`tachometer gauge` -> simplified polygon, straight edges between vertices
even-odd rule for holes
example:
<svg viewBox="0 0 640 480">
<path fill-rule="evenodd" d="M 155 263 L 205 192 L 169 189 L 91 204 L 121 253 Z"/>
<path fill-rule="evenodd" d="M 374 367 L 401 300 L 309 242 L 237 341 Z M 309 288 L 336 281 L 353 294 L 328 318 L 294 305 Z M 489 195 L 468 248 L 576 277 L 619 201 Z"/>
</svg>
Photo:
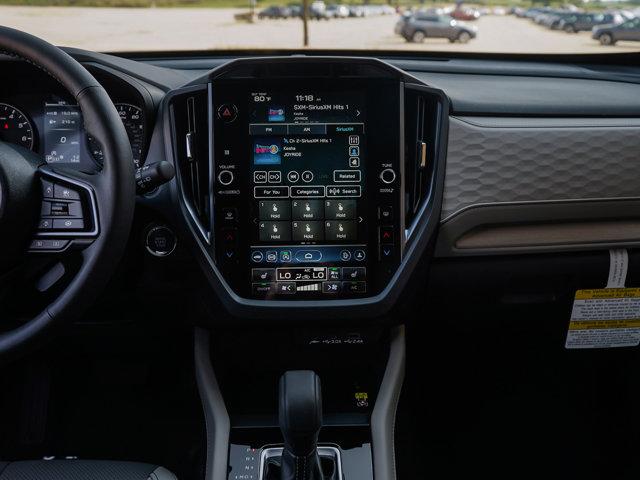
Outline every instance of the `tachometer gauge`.
<svg viewBox="0 0 640 480">
<path fill-rule="evenodd" d="M 136 106 L 125 103 L 116 103 L 115 106 L 125 127 L 131 146 L 134 163 L 137 168 L 141 166 L 143 162 L 143 153 L 145 145 L 145 124 L 143 110 Z M 97 142 L 89 135 L 89 144 L 90 150 L 96 160 L 102 165 L 104 158 L 102 150 Z"/>
<path fill-rule="evenodd" d="M 33 127 L 27 118 L 20 110 L 13 106 L 5 103 L 0 103 L 0 140 L 4 142 L 12 143 L 23 147 L 32 150 L 34 145 L 34 140 Z"/>
</svg>

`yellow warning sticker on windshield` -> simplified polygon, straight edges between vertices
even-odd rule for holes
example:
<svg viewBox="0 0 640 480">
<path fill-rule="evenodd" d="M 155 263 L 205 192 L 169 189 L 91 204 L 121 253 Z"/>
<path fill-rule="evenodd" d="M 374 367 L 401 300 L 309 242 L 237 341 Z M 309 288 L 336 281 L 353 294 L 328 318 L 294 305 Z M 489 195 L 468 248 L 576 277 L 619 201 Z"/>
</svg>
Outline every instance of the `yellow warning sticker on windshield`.
<svg viewBox="0 0 640 480">
<path fill-rule="evenodd" d="M 605 348 L 637 346 L 640 342 L 640 288 L 608 288 L 598 289 L 580 290 L 576 292 L 565 347 L 569 349 Z"/>
</svg>

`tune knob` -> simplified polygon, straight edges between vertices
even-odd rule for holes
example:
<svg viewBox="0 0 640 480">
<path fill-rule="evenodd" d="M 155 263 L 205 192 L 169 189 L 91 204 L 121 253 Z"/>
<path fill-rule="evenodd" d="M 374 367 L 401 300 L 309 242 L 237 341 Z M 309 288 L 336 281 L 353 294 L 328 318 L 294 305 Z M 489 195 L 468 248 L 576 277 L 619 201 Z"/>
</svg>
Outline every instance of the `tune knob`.
<svg viewBox="0 0 640 480">
<path fill-rule="evenodd" d="M 380 178 L 382 182 L 386 184 L 390 184 L 394 182 L 396 178 L 396 174 L 394 170 L 390 168 L 388 168 L 383 170 L 380 174 Z"/>
</svg>

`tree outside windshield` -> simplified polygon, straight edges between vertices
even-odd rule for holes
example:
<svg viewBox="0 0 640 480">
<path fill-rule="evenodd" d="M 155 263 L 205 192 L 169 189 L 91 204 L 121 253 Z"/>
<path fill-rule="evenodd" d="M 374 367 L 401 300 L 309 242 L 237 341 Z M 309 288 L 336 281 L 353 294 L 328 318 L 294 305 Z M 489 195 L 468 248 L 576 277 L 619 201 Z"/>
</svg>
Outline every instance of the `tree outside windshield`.
<svg viewBox="0 0 640 480">
<path fill-rule="evenodd" d="M 54 44 L 108 52 L 137 51 L 231 50 L 310 49 L 439 52 L 537 53 L 554 54 L 631 52 L 640 50 L 640 2 L 603 1 L 566 4 L 490 1 L 479 3 L 454 3 L 391 1 L 348 2 L 334 3 L 330 0 L 281 1 L 252 0 L 0 0 L 0 23 L 43 37 Z"/>
</svg>

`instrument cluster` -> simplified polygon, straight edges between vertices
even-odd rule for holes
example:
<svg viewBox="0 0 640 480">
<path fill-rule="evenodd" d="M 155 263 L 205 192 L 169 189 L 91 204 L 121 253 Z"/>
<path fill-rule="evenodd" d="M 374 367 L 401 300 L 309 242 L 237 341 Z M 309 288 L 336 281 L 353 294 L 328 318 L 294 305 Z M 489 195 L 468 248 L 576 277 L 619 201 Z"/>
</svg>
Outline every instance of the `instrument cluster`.
<svg viewBox="0 0 640 480">
<path fill-rule="evenodd" d="M 82 113 L 74 99 L 65 92 L 60 85 L 41 72 L 33 69 L 21 77 L 27 80 L 20 83 L 7 80 L 0 90 L 0 141 L 11 143 L 35 152 L 43 157 L 47 163 L 63 165 L 85 171 L 93 171 L 101 168 L 104 158 L 100 144 L 85 131 Z M 91 71 L 103 85 L 112 99 L 128 135 L 136 168 L 143 166 L 148 144 L 152 113 L 149 109 L 148 104 L 134 86 L 128 84 L 125 80 L 108 75 L 101 71 Z M 11 67 L 18 70 L 30 67 L 17 64 Z M 12 74 L 9 78 L 19 78 Z"/>
</svg>

